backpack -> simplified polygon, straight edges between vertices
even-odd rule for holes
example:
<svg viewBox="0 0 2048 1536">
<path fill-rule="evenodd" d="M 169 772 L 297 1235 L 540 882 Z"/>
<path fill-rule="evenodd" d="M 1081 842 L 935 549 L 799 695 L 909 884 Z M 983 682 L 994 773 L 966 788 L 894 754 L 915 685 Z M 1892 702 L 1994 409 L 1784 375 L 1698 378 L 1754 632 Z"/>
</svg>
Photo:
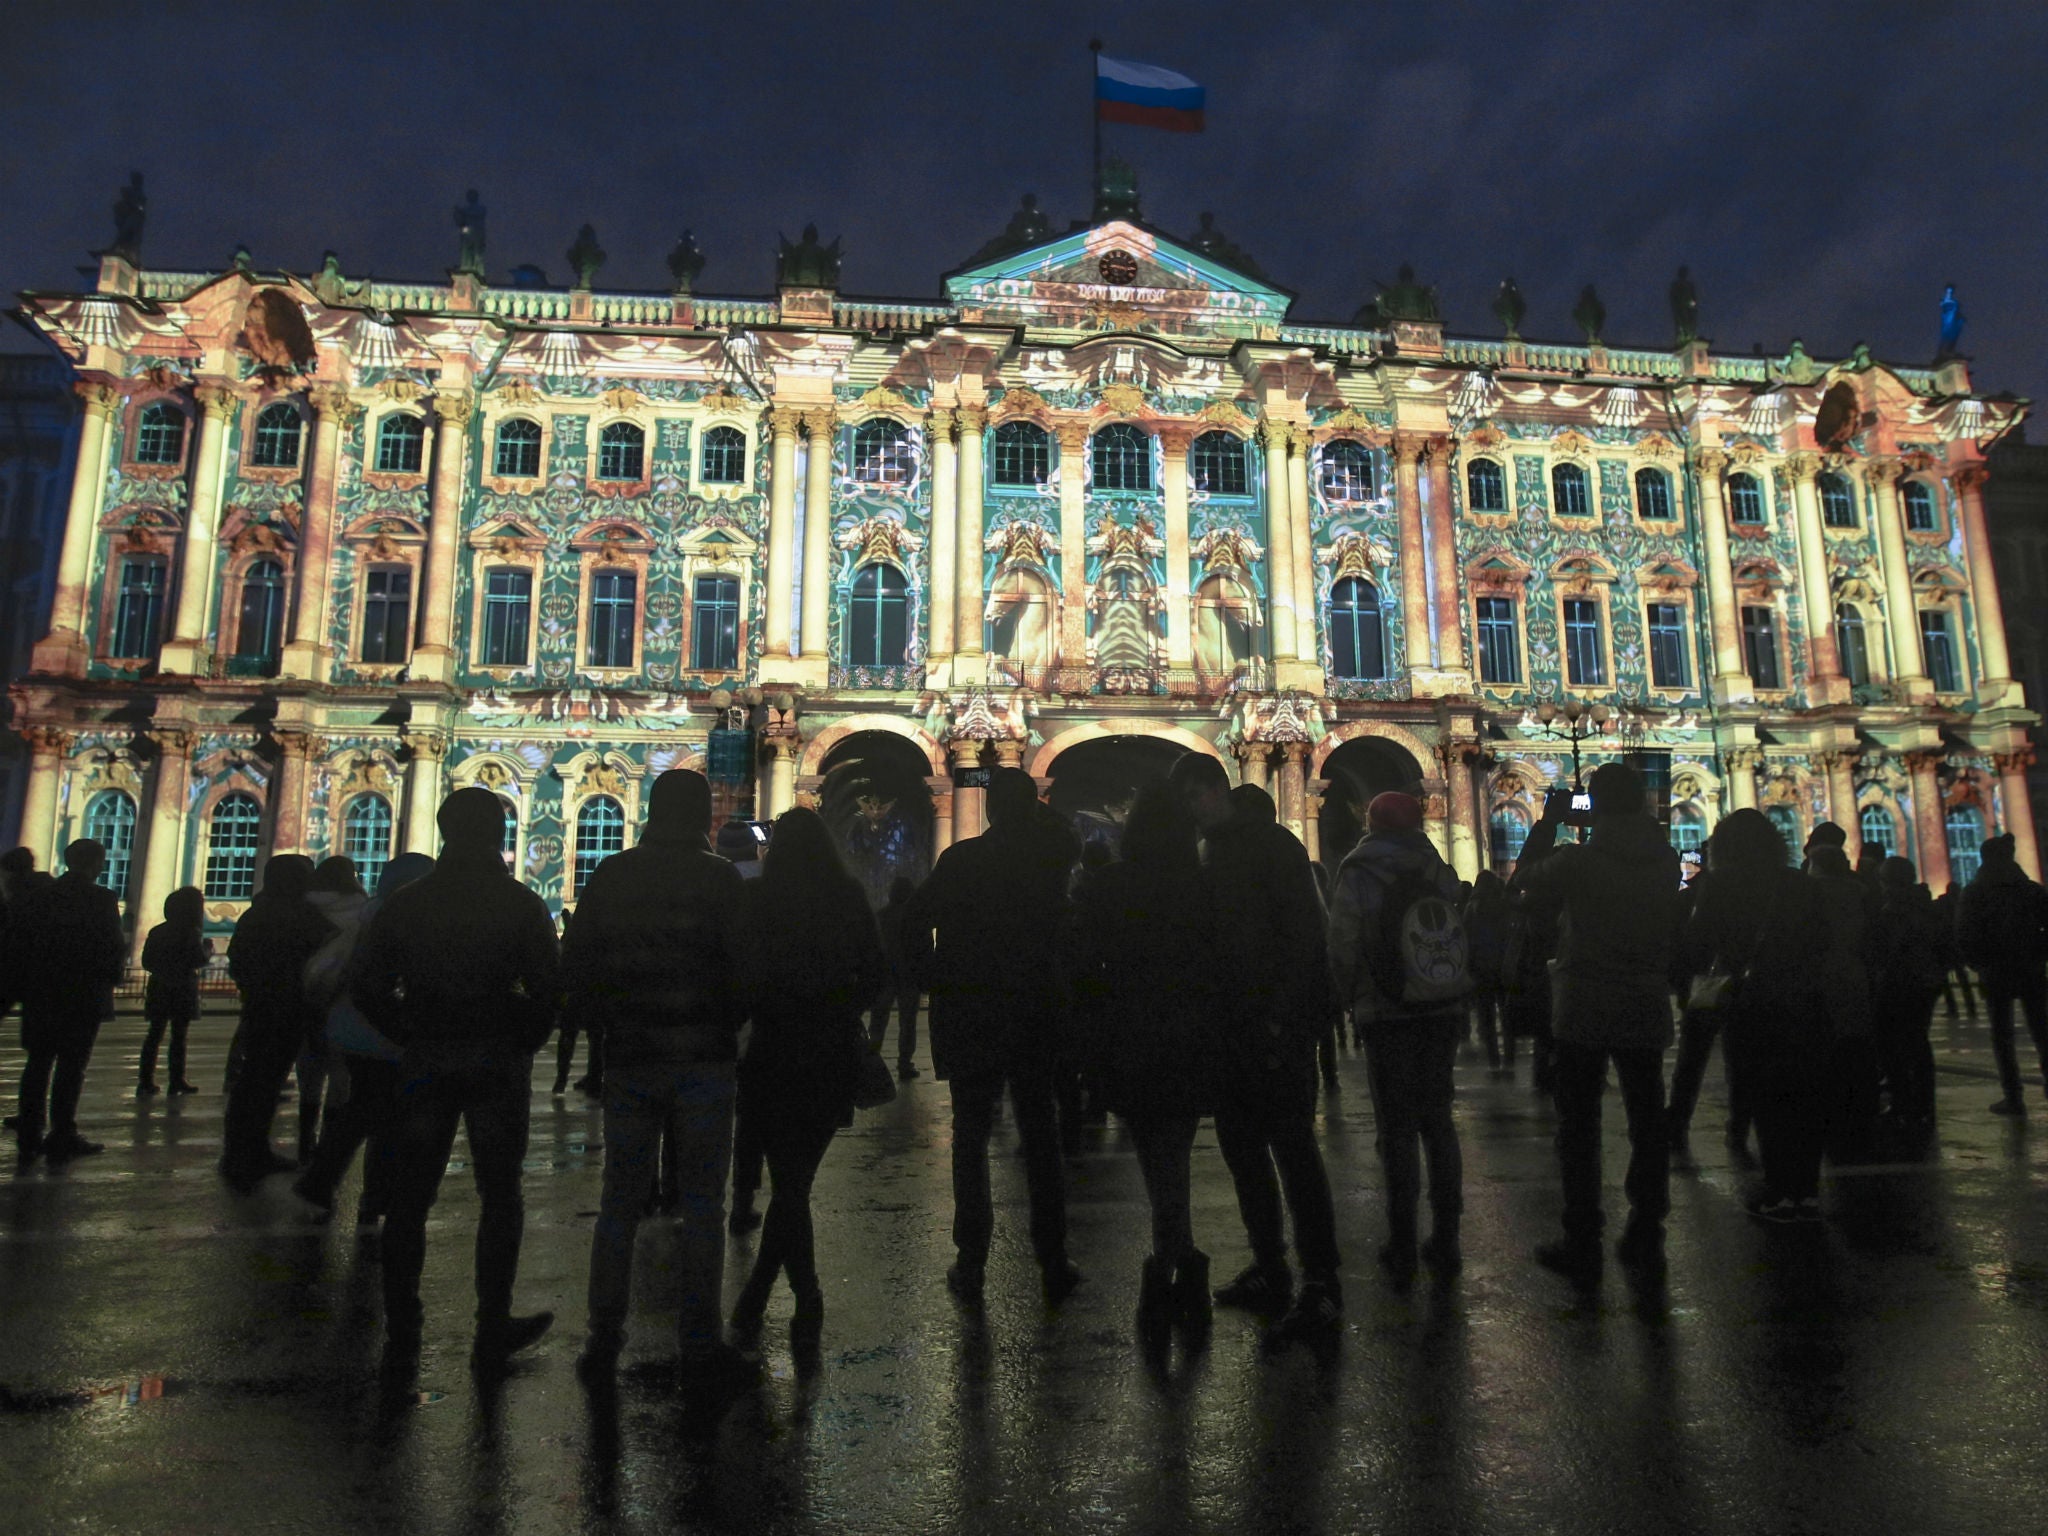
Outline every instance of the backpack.
<svg viewBox="0 0 2048 1536">
<path fill-rule="evenodd" d="M 1473 989 L 1470 938 L 1456 906 L 1438 891 L 1428 868 L 1402 871 L 1389 883 L 1382 901 L 1377 942 L 1371 946 L 1368 959 L 1375 987 L 1388 1002 L 1411 1009 L 1449 1003 L 1466 997 Z"/>
</svg>

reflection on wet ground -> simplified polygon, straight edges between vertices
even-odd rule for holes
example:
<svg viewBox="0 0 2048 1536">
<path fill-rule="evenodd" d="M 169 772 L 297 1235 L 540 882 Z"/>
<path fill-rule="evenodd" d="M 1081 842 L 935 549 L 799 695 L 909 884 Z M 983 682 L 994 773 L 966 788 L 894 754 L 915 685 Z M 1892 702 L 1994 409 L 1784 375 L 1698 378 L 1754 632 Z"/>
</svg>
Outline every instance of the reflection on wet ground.
<svg viewBox="0 0 2048 1536">
<path fill-rule="evenodd" d="M 820 1174 L 817 1209 L 828 1318 L 815 1356 L 791 1352 L 786 1296 L 771 1310 L 762 1383 L 724 1412 L 680 1394 L 661 1292 L 675 1249 L 666 1221 L 645 1229 L 636 1284 L 649 1299 L 614 1391 L 586 1394 L 572 1372 L 597 1174 L 591 1104 L 536 1091 L 521 1306 L 553 1306 L 565 1325 L 510 1370 L 473 1373 L 467 1331 L 474 1196 L 461 1177 L 447 1182 L 429 1253 L 427 1346 L 416 1373 L 382 1369 L 375 1253 L 352 1225 L 352 1187 L 331 1226 L 310 1224 L 280 1181 L 237 1201 L 210 1174 L 220 1135 L 218 1095 L 138 1106 L 125 1096 L 141 1024 L 125 1018 L 106 1030 L 87 1091 L 86 1129 L 106 1155 L 0 1187 L 0 1528 L 526 1531 L 1971 1531 L 2037 1528 L 2048 1480 L 2039 1445 L 2048 1376 L 2048 1113 L 2029 1129 L 1993 1120 L 1982 1025 L 1940 1026 L 1942 1131 L 1932 1150 L 1830 1178 L 1825 1230 L 1760 1230 L 1741 1215 L 1742 1180 L 1719 1146 L 1717 1084 L 1695 1123 L 1699 1163 L 1676 1174 L 1668 1276 L 1633 1288 L 1615 1265 L 1583 1296 L 1527 1259 L 1557 1219 L 1549 1117 L 1526 1087 L 1462 1066 L 1460 1114 L 1467 1145 L 1467 1265 L 1453 1284 L 1394 1289 L 1372 1264 L 1381 1214 L 1363 1062 L 1347 1056 L 1324 1124 L 1346 1252 L 1346 1328 L 1329 1349 L 1273 1346 L 1253 1320 L 1221 1313 L 1208 1349 L 1141 1354 L 1130 1321 L 1147 1227 L 1136 1167 L 1115 1125 L 1086 1134 L 1072 1163 L 1074 1248 L 1090 1279 L 1056 1314 L 1040 1300 L 1022 1226 L 1022 1165 L 997 1159 L 1000 1235 L 983 1316 L 956 1309 L 940 1281 L 950 1253 L 944 1086 L 925 1078 L 839 1139 Z M 1206 1133 L 1196 1151 L 1197 1230 L 1224 1277 L 1244 1258 L 1229 1181 Z M 196 1030 L 194 1080 L 217 1084 L 228 1020 Z M 1610 1098 L 1609 1171 L 1617 1180 L 1625 1148 Z"/>
</svg>

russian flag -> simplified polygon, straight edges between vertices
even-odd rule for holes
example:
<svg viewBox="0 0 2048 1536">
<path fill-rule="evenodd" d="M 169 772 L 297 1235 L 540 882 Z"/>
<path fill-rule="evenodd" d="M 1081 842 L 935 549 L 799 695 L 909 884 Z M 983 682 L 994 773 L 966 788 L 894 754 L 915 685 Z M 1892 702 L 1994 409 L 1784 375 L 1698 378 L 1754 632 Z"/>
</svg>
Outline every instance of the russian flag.
<svg viewBox="0 0 2048 1536">
<path fill-rule="evenodd" d="M 1153 65 L 1120 60 L 1096 54 L 1096 89 L 1097 111 L 1099 120 L 1154 127 L 1179 132 L 1200 132 L 1204 126 L 1205 88 L 1181 74 Z"/>
</svg>

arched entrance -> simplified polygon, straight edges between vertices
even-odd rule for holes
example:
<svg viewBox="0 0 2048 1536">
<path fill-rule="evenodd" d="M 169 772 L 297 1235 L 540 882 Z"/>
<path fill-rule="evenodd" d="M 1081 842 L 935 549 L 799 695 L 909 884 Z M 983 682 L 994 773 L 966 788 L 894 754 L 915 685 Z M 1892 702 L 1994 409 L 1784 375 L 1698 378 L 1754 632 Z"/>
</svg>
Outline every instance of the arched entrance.
<svg viewBox="0 0 2048 1536">
<path fill-rule="evenodd" d="M 932 862 L 934 811 L 926 779 L 930 764 L 913 741 L 892 732 L 870 730 L 853 733 L 834 746 L 823 761 L 818 804 L 850 868 L 876 906 L 885 900 L 891 882 L 900 876 L 921 882 Z"/>
<path fill-rule="evenodd" d="M 1328 784 L 1321 813 L 1319 838 L 1322 861 L 1333 871 L 1364 831 L 1366 806 L 1380 792 L 1395 790 L 1420 795 L 1422 776 L 1412 754 L 1393 740 L 1364 735 L 1337 746 L 1325 761 L 1320 775 Z"/>
<path fill-rule="evenodd" d="M 1123 820 L 1140 789 L 1165 777 L 1174 763 L 1189 749 L 1176 741 L 1152 735 L 1117 735 L 1084 741 L 1064 750 L 1050 763 L 1049 805 L 1067 819 L 1084 842 L 1100 837 L 1115 847 L 1120 839 Z"/>
</svg>

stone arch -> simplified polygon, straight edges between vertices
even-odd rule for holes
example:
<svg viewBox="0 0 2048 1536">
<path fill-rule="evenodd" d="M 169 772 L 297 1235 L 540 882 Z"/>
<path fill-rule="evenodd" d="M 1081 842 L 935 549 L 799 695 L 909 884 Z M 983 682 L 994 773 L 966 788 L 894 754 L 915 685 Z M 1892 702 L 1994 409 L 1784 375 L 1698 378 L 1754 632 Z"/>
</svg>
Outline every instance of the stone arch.
<svg viewBox="0 0 2048 1536">
<path fill-rule="evenodd" d="M 906 738 L 924 755 L 934 776 L 946 773 L 944 750 L 938 741 L 911 721 L 898 716 L 879 714 L 865 714 L 843 717 L 816 733 L 805 744 L 797 769 L 798 776 L 821 775 L 824 760 L 836 746 L 854 734 L 865 731 L 880 731 Z"/>
<path fill-rule="evenodd" d="M 1441 768 L 1435 750 L 1419 736 L 1406 727 L 1378 720 L 1363 720 L 1344 723 L 1332 728 L 1316 746 L 1310 762 L 1311 775 L 1319 777 L 1330 756 L 1346 742 L 1365 737 L 1378 737 L 1389 741 L 1407 751 L 1415 760 L 1418 776 L 1425 780 L 1440 777 Z"/>
<path fill-rule="evenodd" d="M 1077 725 L 1058 732 L 1043 743 L 1031 757 L 1028 767 L 1034 778 L 1047 778 L 1052 763 L 1062 753 L 1085 742 L 1124 736 L 1145 736 L 1163 739 L 1224 762 L 1224 755 L 1215 742 L 1186 727 L 1139 717 Z"/>
</svg>

